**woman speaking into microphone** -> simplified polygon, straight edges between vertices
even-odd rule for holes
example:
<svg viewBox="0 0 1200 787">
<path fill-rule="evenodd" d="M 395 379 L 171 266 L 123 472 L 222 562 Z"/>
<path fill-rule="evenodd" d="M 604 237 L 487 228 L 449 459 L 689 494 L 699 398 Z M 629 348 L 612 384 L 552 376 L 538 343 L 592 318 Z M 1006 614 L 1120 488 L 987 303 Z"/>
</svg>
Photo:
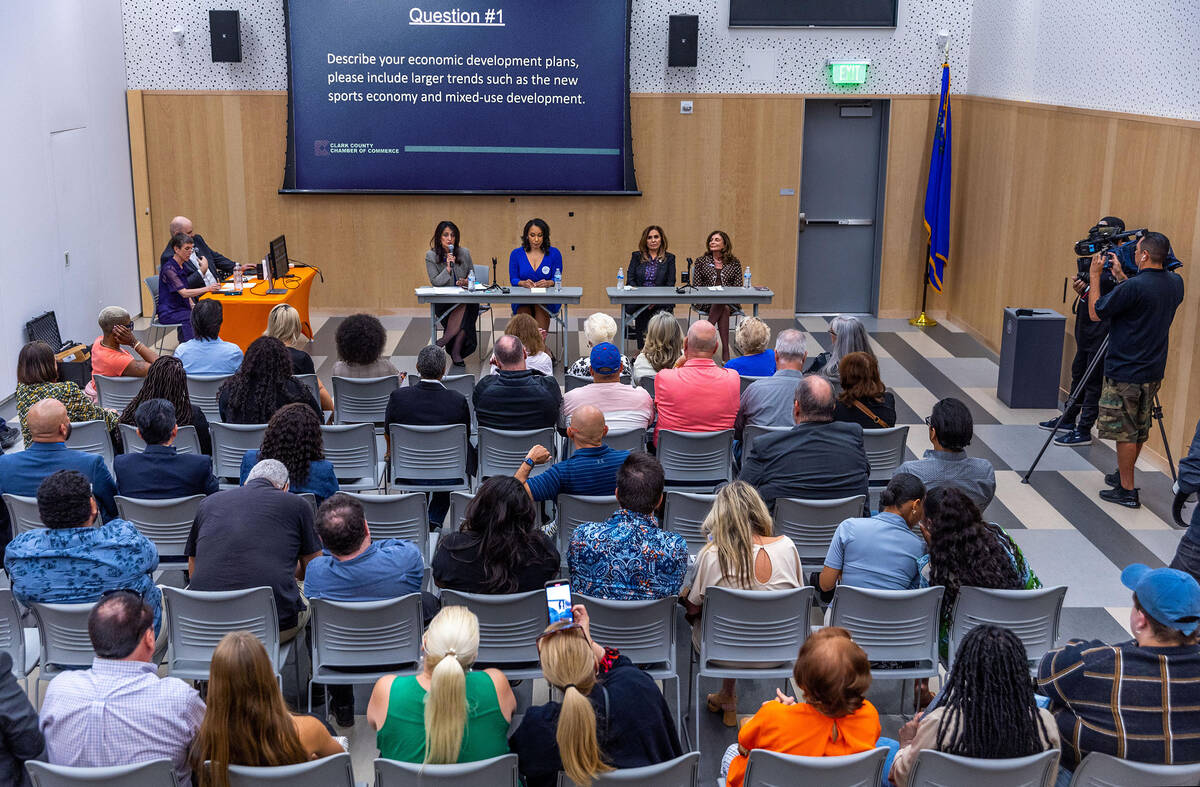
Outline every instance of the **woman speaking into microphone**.
<svg viewBox="0 0 1200 787">
<path fill-rule="evenodd" d="M 470 251 L 460 245 L 460 235 L 458 227 L 452 221 L 444 220 L 438 223 L 425 256 L 425 263 L 430 284 L 437 287 L 454 286 L 467 287 L 469 273 L 474 269 Z M 437 344 L 447 349 L 455 366 L 465 366 L 463 356 L 474 351 L 477 345 L 476 324 L 478 305 L 473 303 L 459 304 L 435 304 L 435 313 L 444 326 L 444 332 Z"/>
</svg>

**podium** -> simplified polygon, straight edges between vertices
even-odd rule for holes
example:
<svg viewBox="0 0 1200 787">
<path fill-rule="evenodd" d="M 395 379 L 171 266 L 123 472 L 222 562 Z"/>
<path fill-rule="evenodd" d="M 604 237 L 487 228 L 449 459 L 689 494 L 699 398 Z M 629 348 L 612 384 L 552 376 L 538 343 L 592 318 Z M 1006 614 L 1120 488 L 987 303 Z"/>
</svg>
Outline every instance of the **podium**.
<svg viewBox="0 0 1200 787">
<path fill-rule="evenodd" d="M 1059 386 L 1065 330 L 1065 317 L 1052 310 L 1006 307 L 1003 316 L 1003 330 L 998 379 L 997 397 L 1007 406 L 1014 409 L 1029 408 L 1057 409 L 1059 400 Z"/>
</svg>

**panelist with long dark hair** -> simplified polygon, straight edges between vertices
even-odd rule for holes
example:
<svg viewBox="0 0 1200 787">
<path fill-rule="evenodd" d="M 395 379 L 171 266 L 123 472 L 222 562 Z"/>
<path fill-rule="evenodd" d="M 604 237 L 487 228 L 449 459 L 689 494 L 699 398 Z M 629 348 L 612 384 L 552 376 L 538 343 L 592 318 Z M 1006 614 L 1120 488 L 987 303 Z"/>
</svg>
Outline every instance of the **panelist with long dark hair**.
<svg viewBox="0 0 1200 787">
<path fill-rule="evenodd" d="M 429 280 L 432 286 L 467 286 L 469 273 L 473 270 L 473 263 L 469 249 L 461 246 L 459 228 L 452 221 L 444 220 L 438 223 L 425 256 L 425 263 Z M 443 336 L 436 343 L 448 350 L 453 364 L 464 366 L 463 356 L 473 351 L 477 345 L 476 324 L 478 304 L 434 304 L 435 313 L 444 326 Z"/>
<path fill-rule="evenodd" d="M 522 234 L 522 245 L 511 252 L 509 260 L 510 285 L 530 288 L 537 287 L 553 287 L 555 273 L 561 273 L 563 264 L 561 252 L 551 245 L 550 229 L 547 223 L 538 217 L 526 222 Z M 541 329 L 549 329 L 550 315 L 558 313 L 561 304 L 540 304 L 536 305 L 512 303 L 513 315 L 522 312 L 533 316 Z"/>
<path fill-rule="evenodd" d="M 692 276 L 692 283 L 698 287 L 722 286 L 727 287 L 742 287 L 742 266 L 740 260 L 732 254 L 732 242 L 728 234 L 721 230 L 715 230 L 709 233 L 706 242 L 707 252 L 695 261 Z M 728 331 L 729 319 L 733 307 L 729 304 L 696 305 L 697 311 L 707 312 L 707 320 L 717 326 L 722 345 L 721 349 L 723 360 L 728 361 L 730 357 L 729 335 Z"/>
<path fill-rule="evenodd" d="M 638 287 L 656 287 L 675 286 L 676 277 L 675 254 L 667 252 L 668 242 L 666 234 L 659 225 L 651 225 L 644 228 L 637 250 L 632 253 L 626 276 L 627 285 Z M 674 308 L 673 304 L 656 304 L 643 309 L 636 317 L 634 331 L 639 349 L 643 346 L 644 337 L 649 321 L 654 314 L 661 311 L 673 312 Z M 636 306 L 625 306 L 626 317 L 640 307 Z"/>
</svg>

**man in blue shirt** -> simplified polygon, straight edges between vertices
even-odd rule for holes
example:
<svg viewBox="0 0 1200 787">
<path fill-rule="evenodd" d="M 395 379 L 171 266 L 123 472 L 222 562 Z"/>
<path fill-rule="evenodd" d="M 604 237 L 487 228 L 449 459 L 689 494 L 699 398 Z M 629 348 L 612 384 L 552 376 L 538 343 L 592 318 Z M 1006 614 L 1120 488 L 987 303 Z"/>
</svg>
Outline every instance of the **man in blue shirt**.
<svg viewBox="0 0 1200 787">
<path fill-rule="evenodd" d="M 191 311 L 191 321 L 194 338 L 180 344 L 174 354 L 183 364 L 186 373 L 190 375 L 231 375 L 239 369 L 243 359 L 243 353 L 238 345 L 219 339 L 219 333 L 223 320 L 223 306 L 219 300 L 209 298 L 200 300 Z"/>
<path fill-rule="evenodd" d="M 575 451 L 569 459 L 555 464 L 539 475 L 530 477 L 533 467 L 544 463 L 551 458 L 550 452 L 541 445 L 533 446 L 514 475 L 522 483 L 535 502 L 555 499 L 560 494 L 603 496 L 612 495 L 615 489 L 618 471 L 629 455 L 629 451 L 613 449 L 603 444 L 603 438 L 609 431 L 603 414 L 596 406 L 584 405 L 575 411 L 566 435 L 574 442 Z"/>
</svg>

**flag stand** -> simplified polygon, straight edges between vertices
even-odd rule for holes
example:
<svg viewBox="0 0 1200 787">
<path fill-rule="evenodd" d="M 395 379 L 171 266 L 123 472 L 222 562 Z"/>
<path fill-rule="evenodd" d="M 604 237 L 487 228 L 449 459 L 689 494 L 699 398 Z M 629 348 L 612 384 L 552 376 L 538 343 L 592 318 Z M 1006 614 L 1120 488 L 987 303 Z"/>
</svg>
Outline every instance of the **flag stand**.
<svg viewBox="0 0 1200 787">
<path fill-rule="evenodd" d="M 937 321 L 926 315 L 926 308 L 928 288 L 928 260 L 930 247 L 927 243 L 926 263 L 922 271 L 922 300 L 921 311 L 918 317 L 909 319 L 910 325 L 921 327 L 932 327 L 938 325 Z"/>
</svg>

